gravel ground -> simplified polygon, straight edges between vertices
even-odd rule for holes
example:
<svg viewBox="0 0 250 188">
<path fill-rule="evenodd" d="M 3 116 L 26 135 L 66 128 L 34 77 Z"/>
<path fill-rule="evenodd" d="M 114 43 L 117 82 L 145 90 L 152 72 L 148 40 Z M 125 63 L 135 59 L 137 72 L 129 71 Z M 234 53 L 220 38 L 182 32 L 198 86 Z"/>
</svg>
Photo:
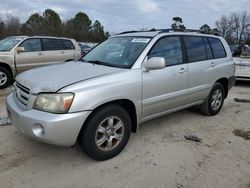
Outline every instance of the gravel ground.
<svg viewBox="0 0 250 188">
<path fill-rule="evenodd" d="M 20 188 L 42 187 L 53 188 L 76 188 L 80 187 L 93 188 L 137 187 L 160 188 L 160 187 L 179 188 L 250 188 L 250 142 L 249 138 L 250 124 L 250 103 L 241 103 L 234 101 L 234 98 L 246 99 L 250 99 L 250 83 L 242 82 L 236 85 L 232 90 L 229 95 L 220 114 L 214 117 L 206 117 L 193 110 L 185 110 L 156 119 L 142 124 L 137 134 L 133 134 L 125 150 L 118 156 L 113 159 L 103 162 L 97 162 L 90 159 L 83 153 L 78 145 L 71 147 L 58 147 L 37 142 L 23 136 L 12 126 L 0 126 L 0 188 L 11 188 L 15 187 Z M 194 134 L 203 139 L 200 144 L 183 139 L 186 134 Z M 0 117 L 6 117 L 4 102 L 4 97 L 0 95 Z"/>
</svg>

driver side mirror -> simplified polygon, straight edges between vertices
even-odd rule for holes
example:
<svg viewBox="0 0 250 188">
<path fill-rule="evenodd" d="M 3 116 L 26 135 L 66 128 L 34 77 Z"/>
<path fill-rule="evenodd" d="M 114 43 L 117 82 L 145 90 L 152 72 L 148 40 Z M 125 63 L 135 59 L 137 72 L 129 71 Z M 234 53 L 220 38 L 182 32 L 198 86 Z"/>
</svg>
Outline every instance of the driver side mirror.
<svg viewBox="0 0 250 188">
<path fill-rule="evenodd" d="M 154 70 L 161 69 L 165 68 L 166 64 L 165 59 L 162 57 L 153 57 L 148 60 L 147 61 L 144 65 L 144 69 L 147 73 L 150 70 Z"/>
<path fill-rule="evenodd" d="M 23 47 L 17 47 L 16 50 L 17 53 L 25 52 L 25 48 Z"/>
</svg>

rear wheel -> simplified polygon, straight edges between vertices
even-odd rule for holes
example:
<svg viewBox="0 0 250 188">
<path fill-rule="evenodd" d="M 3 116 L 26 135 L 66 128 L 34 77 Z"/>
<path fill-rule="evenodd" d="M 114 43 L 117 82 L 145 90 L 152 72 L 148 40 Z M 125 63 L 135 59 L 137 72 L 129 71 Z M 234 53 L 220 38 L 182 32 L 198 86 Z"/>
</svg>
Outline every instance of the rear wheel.
<svg viewBox="0 0 250 188">
<path fill-rule="evenodd" d="M 109 159 L 119 154 L 123 150 L 127 143 L 129 139 L 131 131 L 131 120 L 129 115 L 127 111 L 121 107 L 117 105 L 108 105 L 99 109 L 91 115 L 87 122 L 85 126 L 81 131 L 78 139 L 81 146 L 88 156 L 96 160 L 100 160 L 100 161 Z"/>
<path fill-rule="evenodd" d="M 1 89 L 5 88 L 11 84 L 12 76 L 11 78 L 11 73 L 6 69 L 2 67 L 0 67 L 0 89 Z"/>
<path fill-rule="evenodd" d="M 215 115 L 219 113 L 223 105 L 225 96 L 225 91 L 223 86 L 219 83 L 215 83 L 215 84 L 210 92 L 209 96 L 207 98 L 201 106 L 200 109 L 203 114 L 211 116 Z"/>
</svg>

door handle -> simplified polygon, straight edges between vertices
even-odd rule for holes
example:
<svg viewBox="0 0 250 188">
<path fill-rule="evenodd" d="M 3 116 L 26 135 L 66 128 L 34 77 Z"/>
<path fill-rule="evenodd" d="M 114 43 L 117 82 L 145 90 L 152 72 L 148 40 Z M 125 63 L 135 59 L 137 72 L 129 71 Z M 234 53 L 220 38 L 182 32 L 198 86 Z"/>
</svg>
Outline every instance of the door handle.
<svg viewBox="0 0 250 188">
<path fill-rule="evenodd" d="M 64 54 L 66 52 L 62 51 L 61 50 L 61 54 Z"/>
<path fill-rule="evenodd" d="M 41 52 L 39 52 L 38 55 L 43 56 L 41 55 L 45 55 Z"/>
<path fill-rule="evenodd" d="M 179 73 L 183 73 L 187 72 L 187 69 L 183 68 L 182 67 L 179 71 Z"/>
<path fill-rule="evenodd" d="M 215 67 L 217 65 L 213 62 L 211 62 L 211 67 Z"/>
</svg>

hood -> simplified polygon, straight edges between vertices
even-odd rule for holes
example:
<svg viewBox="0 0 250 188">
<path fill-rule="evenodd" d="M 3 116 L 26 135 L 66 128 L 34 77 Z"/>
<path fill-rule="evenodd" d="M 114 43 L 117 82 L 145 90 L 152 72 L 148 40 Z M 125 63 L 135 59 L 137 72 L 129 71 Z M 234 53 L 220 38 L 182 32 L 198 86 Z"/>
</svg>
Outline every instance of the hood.
<svg viewBox="0 0 250 188">
<path fill-rule="evenodd" d="M 60 89 L 69 85 L 89 79 L 121 71 L 123 71 L 123 69 L 93 64 L 81 62 L 77 62 L 71 61 L 73 62 L 69 62 L 56 65 L 52 65 L 40 68 L 33 69 L 20 74 L 16 77 L 16 81 L 22 85 L 30 89 L 31 93 L 50 92 L 56 92 Z"/>
</svg>

